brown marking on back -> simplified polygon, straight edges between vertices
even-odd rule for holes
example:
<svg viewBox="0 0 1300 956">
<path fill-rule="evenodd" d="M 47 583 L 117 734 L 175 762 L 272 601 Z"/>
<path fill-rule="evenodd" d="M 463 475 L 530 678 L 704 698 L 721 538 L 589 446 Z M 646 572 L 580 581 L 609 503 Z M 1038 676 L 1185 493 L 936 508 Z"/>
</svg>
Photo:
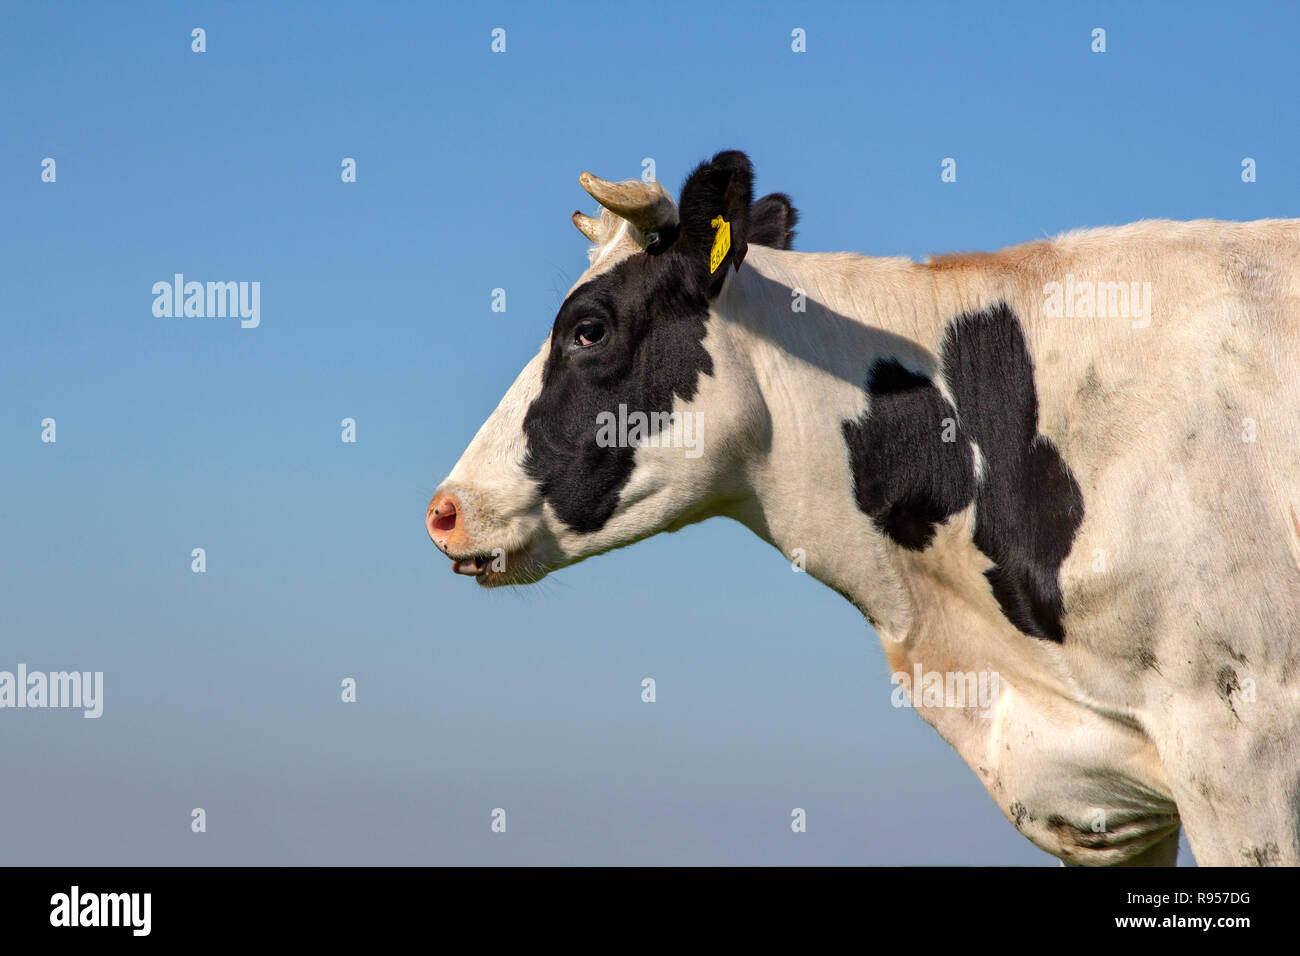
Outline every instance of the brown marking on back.
<svg viewBox="0 0 1300 956">
<path fill-rule="evenodd" d="M 1045 240 L 1035 240 L 993 252 L 976 251 L 940 254 L 930 258 L 921 266 L 936 272 L 969 271 L 982 271 L 1017 272 L 1045 256 L 1053 253 L 1051 241 Z"/>
</svg>

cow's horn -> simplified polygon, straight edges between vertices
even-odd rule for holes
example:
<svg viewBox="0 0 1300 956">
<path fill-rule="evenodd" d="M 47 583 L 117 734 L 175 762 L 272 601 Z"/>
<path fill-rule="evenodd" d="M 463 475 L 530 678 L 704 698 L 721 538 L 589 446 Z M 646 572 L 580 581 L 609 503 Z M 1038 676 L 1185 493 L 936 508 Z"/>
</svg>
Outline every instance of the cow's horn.
<svg viewBox="0 0 1300 956">
<path fill-rule="evenodd" d="M 579 231 L 588 239 L 593 242 L 597 241 L 599 237 L 601 229 L 601 225 L 600 220 L 586 215 L 579 211 L 575 210 L 572 215 L 572 221 Z"/>
<path fill-rule="evenodd" d="M 594 176 L 588 172 L 580 174 L 580 185 L 604 207 L 625 219 L 647 236 L 678 224 L 678 211 L 675 203 L 659 183 L 630 180 L 619 183 L 613 183 Z"/>
</svg>

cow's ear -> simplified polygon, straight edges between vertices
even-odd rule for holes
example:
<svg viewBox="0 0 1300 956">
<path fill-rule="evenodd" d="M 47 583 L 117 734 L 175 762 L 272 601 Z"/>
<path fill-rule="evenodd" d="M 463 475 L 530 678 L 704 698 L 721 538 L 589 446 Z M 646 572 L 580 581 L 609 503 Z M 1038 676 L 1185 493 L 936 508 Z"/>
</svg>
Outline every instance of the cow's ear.
<svg viewBox="0 0 1300 956">
<path fill-rule="evenodd" d="M 679 205 L 680 217 L 680 253 L 688 258 L 693 269 L 703 277 L 711 298 L 720 291 L 728 268 L 739 269 L 747 250 L 750 208 L 753 203 L 752 188 L 753 171 L 748 157 L 740 151 L 724 151 L 697 167 L 684 184 Z"/>
<path fill-rule="evenodd" d="M 748 241 L 753 244 L 779 249 L 788 250 L 792 248 L 798 214 L 787 195 L 782 193 L 774 193 L 763 197 L 756 201 L 750 209 Z"/>
</svg>

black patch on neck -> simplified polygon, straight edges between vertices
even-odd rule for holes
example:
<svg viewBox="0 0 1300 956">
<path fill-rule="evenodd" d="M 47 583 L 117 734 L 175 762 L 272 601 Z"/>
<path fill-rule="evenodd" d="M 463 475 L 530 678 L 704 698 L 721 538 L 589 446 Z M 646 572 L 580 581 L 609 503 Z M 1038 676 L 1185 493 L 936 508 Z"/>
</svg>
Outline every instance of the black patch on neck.
<svg viewBox="0 0 1300 956">
<path fill-rule="evenodd" d="M 1006 618 L 1025 634 L 1062 642 L 1064 605 L 1058 575 L 1083 518 L 1084 504 L 1078 484 L 1051 440 L 1037 433 L 1038 404 L 1031 359 L 1018 319 L 1004 303 L 981 312 L 963 314 L 949 324 L 939 354 L 941 373 L 956 406 L 955 442 L 942 441 L 955 411 L 930 380 L 890 360 L 877 360 L 867 381 L 872 406 L 860 420 L 842 422 L 858 506 L 886 534 L 902 547 L 920 551 L 931 543 L 936 525 L 975 501 L 974 544 L 996 564 L 985 573 Z M 981 479 L 976 485 L 971 441 L 978 446 L 985 462 Z"/>
<path fill-rule="evenodd" d="M 936 524 L 969 505 L 973 492 L 973 456 L 968 442 L 962 440 L 956 425 L 956 412 L 928 378 L 908 370 L 893 359 L 880 359 L 871 367 L 866 386 L 871 399 L 870 409 L 861 419 L 844 421 L 841 427 L 848 450 L 858 508 L 870 516 L 877 527 L 899 545 L 912 550 L 922 550 L 931 544 Z M 957 440 L 943 442 L 945 431 Z"/>
<path fill-rule="evenodd" d="M 997 564 L 985 573 L 1005 614 L 1023 633 L 1060 642 L 1065 638 L 1061 619 L 1065 609 L 1058 574 L 1085 514 L 1082 493 L 1069 468 L 1050 439 L 1037 433 L 1038 403 L 1031 359 L 1018 318 L 1003 302 L 984 312 L 964 314 L 949 324 L 940 352 L 943 374 L 960 413 L 963 429 L 984 455 L 985 467 L 976 498 L 975 545 Z"/>
</svg>

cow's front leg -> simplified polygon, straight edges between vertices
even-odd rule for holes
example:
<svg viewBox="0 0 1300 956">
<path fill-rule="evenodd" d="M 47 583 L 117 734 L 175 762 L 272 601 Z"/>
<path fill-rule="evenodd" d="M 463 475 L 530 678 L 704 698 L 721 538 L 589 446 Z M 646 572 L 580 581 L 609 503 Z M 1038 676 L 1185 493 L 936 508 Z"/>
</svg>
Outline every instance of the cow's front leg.
<svg viewBox="0 0 1300 956">
<path fill-rule="evenodd" d="M 1300 719 L 1281 705 L 1289 700 L 1279 687 L 1245 684 L 1249 677 L 1233 676 L 1225 669 L 1213 692 L 1174 698 L 1152 732 L 1198 865 L 1227 866 L 1300 866 Z"/>
</svg>

